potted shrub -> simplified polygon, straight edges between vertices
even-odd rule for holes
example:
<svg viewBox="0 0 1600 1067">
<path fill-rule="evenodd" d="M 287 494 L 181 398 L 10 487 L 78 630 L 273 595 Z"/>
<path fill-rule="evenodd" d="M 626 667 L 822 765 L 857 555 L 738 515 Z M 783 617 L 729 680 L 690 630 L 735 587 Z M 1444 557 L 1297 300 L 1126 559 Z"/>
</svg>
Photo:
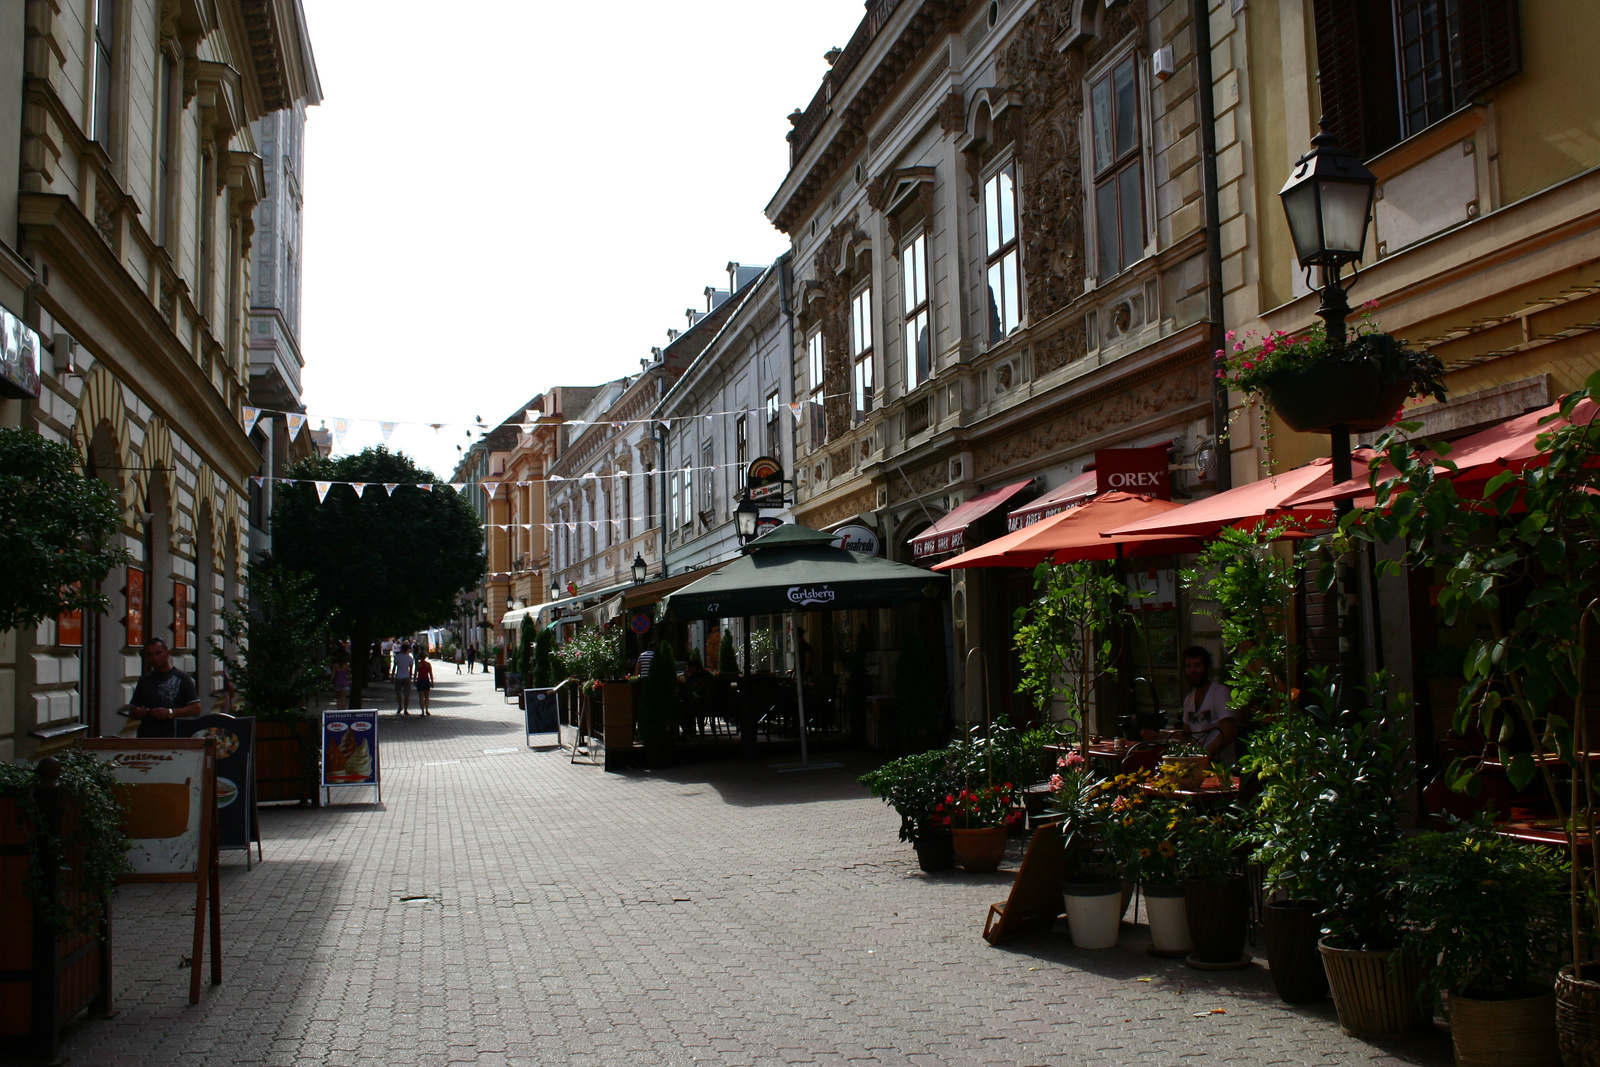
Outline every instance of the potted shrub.
<svg viewBox="0 0 1600 1067">
<path fill-rule="evenodd" d="M 1409 716 L 1410 698 L 1389 692 L 1388 678 L 1380 671 L 1350 711 L 1338 712 L 1331 692 L 1322 687 L 1305 709 L 1314 724 L 1305 769 L 1321 788 L 1308 794 L 1296 815 L 1301 851 L 1278 854 L 1286 874 L 1307 889 L 1307 896 L 1323 901 L 1321 953 L 1342 1029 L 1353 1037 L 1392 1038 L 1428 1025 L 1430 1016 L 1419 1007 L 1416 991 L 1426 972 L 1422 961 L 1402 951 L 1394 855 L 1400 843 L 1406 796 L 1414 775 L 1408 740 L 1402 728 Z"/>
<path fill-rule="evenodd" d="M 640 683 L 636 712 L 636 719 L 647 762 L 652 767 L 670 766 L 679 723 L 679 702 L 677 665 L 670 643 L 663 640 L 651 660 L 648 671 Z"/>
<path fill-rule="evenodd" d="M 1058 759 L 1058 771 L 1050 780 L 1053 807 L 1062 816 L 1063 840 L 1066 875 L 1062 882 L 1063 900 L 1074 945 L 1084 949 L 1114 948 L 1119 942 L 1121 918 L 1126 909 L 1120 866 L 1106 830 L 1113 813 L 1115 798 L 1107 795 L 1106 781 L 1097 780 L 1081 752 L 1071 751 Z"/>
<path fill-rule="evenodd" d="M 1008 830 L 1022 819 L 1023 813 L 1015 809 L 1015 793 L 1012 783 L 1006 782 L 963 788 L 946 798 L 935 810 L 948 817 L 956 861 L 969 873 L 985 873 L 996 870 L 1004 856 Z"/>
<path fill-rule="evenodd" d="M 858 780 L 901 816 L 899 840 L 913 843 L 921 869 L 926 872 L 948 869 L 956 863 L 950 830 L 951 818 L 946 802 L 961 786 L 952 768 L 947 750 L 939 749 L 891 760 Z"/>
<path fill-rule="evenodd" d="M 1196 950 L 1187 958 L 1192 965 L 1206 969 L 1234 968 L 1248 963 L 1245 948 L 1249 919 L 1249 895 L 1247 883 L 1239 871 L 1234 851 L 1238 838 L 1236 817 L 1231 810 L 1224 812 L 1197 812 L 1181 814 L 1176 821 L 1184 881 L 1184 899 L 1190 935 Z"/>
<path fill-rule="evenodd" d="M 1261 842 L 1252 858 L 1265 867 L 1264 889 L 1278 898 L 1266 901 L 1262 915 L 1270 974 L 1278 997 L 1286 1003 L 1314 1003 L 1328 997 L 1327 975 L 1318 948 L 1325 904 L 1314 897 L 1300 857 L 1312 846 L 1309 806 L 1322 787 L 1316 776 L 1318 754 L 1312 716 L 1297 708 L 1288 707 L 1252 735 L 1249 753 L 1240 761 L 1243 771 L 1255 774 L 1259 789 L 1251 816 L 1254 837 Z"/>
<path fill-rule="evenodd" d="M 1302 433 L 1329 433 L 1339 426 L 1352 433 L 1377 430 L 1392 422 L 1407 399 L 1432 396 L 1441 401 L 1445 399 L 1444 368 L 1439 358 L 1426 349 L 1409 349 L 1404 342 L 1378 329 L 1369 312 L 1376 304 L 1367 304 L 1368 311 L 1355 326 L 1355 334 L 1342 344 L 1330 340 L 1321 322 L 1296 335 L 1278 331 L 1257 340 L 1252 334 L 1238 340 L 1230 330 L 1231 347 L 1216 352 L 1217 375 L 1247 397 L 1259 397 L 1288 427 Z"/>
<path fill-rule="evenodd" d="M 1162 957 L 1184 957 L 1195 950 L 1189 927 L 1181 865 L 1180 840 L 1185 808 L 1170 795 L 1174 785 L 1168 776 L 1142 771 L 1117 776 L 1109 781 L 1121 792 L 1112 805 L 1112 817 L 1104 825 L 1105 834 L 1122 869 L 1124 880 L 1138 884 L 1144 897 L 1151 935 L 1150 954 Z"/>
<path fill-rule="evenodd" d="M 1463 1067 L 1556 1067 L 1561 1061 L 1557 1038 L 1555 994 L 1550 979 L 1560 962 L 1558 952 L 1567 916 L 1569 871 L 1551 851 L 1497 835 L 1486 815 L 1476 821 L 1461 823 L 1444 832 L 1426 834 L 1406 840 L 1399 851 L 1399 882 L 1402 892 L 1403 950 L 1432 966 L 1422 992 L 1430 1006 L 1440 992 L 1449 992 L 1448 1008 L 1457 1064 Z"/>
</svg>

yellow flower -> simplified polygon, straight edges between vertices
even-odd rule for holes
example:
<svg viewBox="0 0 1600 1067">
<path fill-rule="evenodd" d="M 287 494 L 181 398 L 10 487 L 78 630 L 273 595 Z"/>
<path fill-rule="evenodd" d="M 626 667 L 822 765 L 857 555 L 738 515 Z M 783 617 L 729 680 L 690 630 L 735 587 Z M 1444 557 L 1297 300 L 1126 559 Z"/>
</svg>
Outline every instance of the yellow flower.
<svg viewBox="0 0 1600 1067">
<path fill-rule="evenodd" d="M 1125 827 L 1132 827 L 1134 824 L 1134 819 L 1132 815 L 1124 816 L 1122 822 Z"/>
<path fill-rule="evenodd" d="M 1150 849 L 1146 847 L 1142 847 L 1139 853 L 1141 858 L 1148 858 L 1151 854 Z"/>
<path fill-rule="evenodd" d="M 1175 849 L 1171 842 L 1165 841 L 1159 844 L 1158 849 L 1164 857 L 1171 858 L 1175 855 Z"/>
</svg>

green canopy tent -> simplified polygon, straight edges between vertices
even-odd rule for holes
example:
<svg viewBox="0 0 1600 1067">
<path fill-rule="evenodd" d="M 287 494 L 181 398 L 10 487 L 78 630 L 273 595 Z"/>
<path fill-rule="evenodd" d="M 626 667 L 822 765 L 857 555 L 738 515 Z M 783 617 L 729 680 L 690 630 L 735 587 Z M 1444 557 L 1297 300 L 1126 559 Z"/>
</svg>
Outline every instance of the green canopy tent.
<svg viewBox="0 0 1600 1067">
<path fill-rule="evenodd" d="M 836 536 L 800 525 L 786 524 L 777 527 L 743 547 L 744 557 L 672 594 L 661 603 L 660 617 L 685 621 L 758 615 L 892 607 L 937 598 L 948 589 L 948 578 L 923 569 L 840 548 Z M 801 766 L 808 766 L 803 681 L 797 673 L 796 686 L 801 742 Z"/>
</svg>

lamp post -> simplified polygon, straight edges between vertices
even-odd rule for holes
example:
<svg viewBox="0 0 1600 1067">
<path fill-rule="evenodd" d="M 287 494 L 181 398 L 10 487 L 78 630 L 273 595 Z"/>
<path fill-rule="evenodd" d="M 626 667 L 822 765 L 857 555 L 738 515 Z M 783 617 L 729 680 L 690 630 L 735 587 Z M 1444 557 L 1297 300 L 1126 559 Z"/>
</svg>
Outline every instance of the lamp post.
<svg viewBox="0 0 1600 1067">
<path fill-rule="evenodd" d="M 759 518 L 759 506 L 752 500 L 747 495 L 740 503 L 734 513 L 737 532 L 742 543 L 747 543 L 756 536 Z"/>
<path fill-rule="evenodd" d="M 633 580 L 635 584 L 642 584 L 646 578 L 647 572 L 647 566 L 640 553 L 636 552 L 636 556 L 631 566 Z"/>
<path fill-rule="evenodd" d="M 1362 260 L 1377 179 L 1358 157 L 1343 148 L 1324 128 L 1312 140 L 1312 150 L 1300 158 L 1280 193 L 1299 264 L 1306 270 L 1309 288 L 1312 267 L 1321 267 L 1320 303 L 1316 313 L 1325 321 L 1327 339 L 1336 357 L 1343 354 L 1348 313 L 1347 284 L 1341 282 L 1342 269 Z M 1358 611 L 1359 585 L 1348 557 L 1342 557 L 1336 565 L 1339 630 L 1339 670 L 1338 701 L 1341 708 L 1351 709 L 1360 671 Z M 1338 425 L 1331 427 L 1331 476 L 1336 485 L 1352 478 L 1349 427 Z M 1349 499 L 1340 499 L 1334 507 L 1340 518 L 1352 509 Z"/>
<path fill-rule="evenodd" d="M 1348 313 L 1347 286 L 1339 279 L 1344 268 L 1362 259 L 1377 178 L 1357 157 L 1340 146 L 1336 138 L 1324 130 L 1312 138 L 1312 150 L 1298 160 L 1295 169 L 1280 192 L 1299 264 L 1306 270 L 1309 288 L 1311 268 L 1322 269 L 1321 302 L 1316 313 L 1324 320 L 1329 344 L 1338 352 L 1344 348 Z M 1351 478 L 1350 431 L 1337 425 L 1331 434 L 1332 476 L 1336 484 Z M 1336 504 L 1339 515 L 1351 508 L 1347 499 Z"/>
</svg>

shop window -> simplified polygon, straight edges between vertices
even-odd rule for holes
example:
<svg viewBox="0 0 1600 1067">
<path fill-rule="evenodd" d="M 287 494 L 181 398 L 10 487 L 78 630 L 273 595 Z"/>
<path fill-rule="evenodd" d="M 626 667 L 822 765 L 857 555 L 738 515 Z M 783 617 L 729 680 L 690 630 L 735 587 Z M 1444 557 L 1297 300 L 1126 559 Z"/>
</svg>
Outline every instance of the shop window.
<svg viewBox="0 0 1600 1067">
<path fill-rule="evenodd" d="M 1141 137 L 1136 56 L 1130 51 L 1091 84 L 1090 95 L 1094 177 L 1094 207 L 1099 281 L 1105 282 L 1141 258 L 1145 241 Z"/>
<path fill-rule="evenodd" d="M 1019 326 L 1021 314 L 1020 273 L 1014 164 L 1008 163 L 986 181 L 984 187 L 985 244 L 987 275 L 987 291 L 988 337 L 991 344 L 1000 342 Z"/>
<path fill-rule="evenodd" d="M 904 320 L 904 350 L 906 391 L 911 392 L 931 375 L 931 341 L 926 234 L 920 233 L 900 248 L 902 275 L 902 301 Z"/>
</svg>

